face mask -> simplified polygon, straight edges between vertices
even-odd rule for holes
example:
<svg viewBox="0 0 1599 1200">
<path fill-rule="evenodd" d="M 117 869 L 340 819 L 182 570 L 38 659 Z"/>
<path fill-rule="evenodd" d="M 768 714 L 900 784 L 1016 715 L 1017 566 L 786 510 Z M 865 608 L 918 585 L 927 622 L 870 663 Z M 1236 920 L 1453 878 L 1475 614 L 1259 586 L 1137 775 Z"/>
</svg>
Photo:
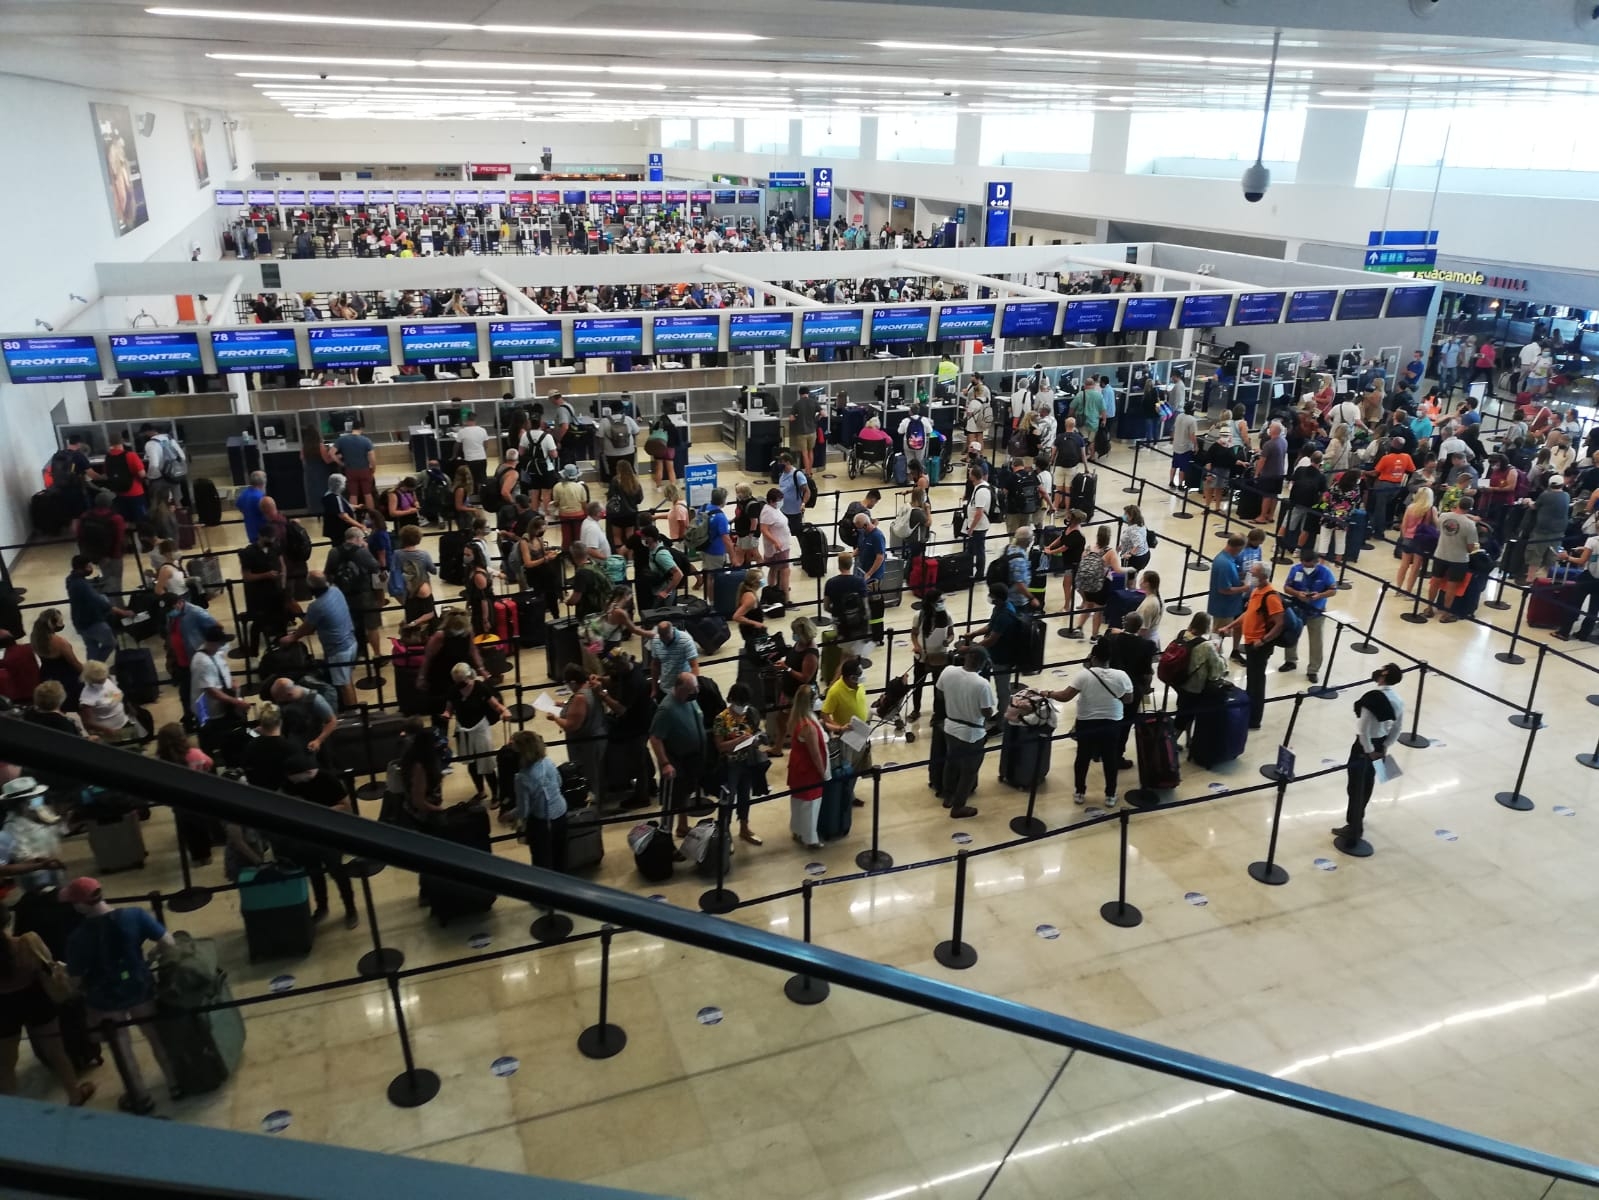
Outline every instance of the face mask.
<svg viewBox="0 0 1599 1200">
<path fill-rule="evenodd" d="M 750 710 L 750 706 L 746 704 L 733 704 L 732 707 L 735 712 L 740 715 L 746 715 Z"/>
<path fill-rule="evenodd" d="M 945 611 L 946 607 L 945 603 L 942 600 L 934 604 L 934 611 L 941 613 Z"/>
</svg>

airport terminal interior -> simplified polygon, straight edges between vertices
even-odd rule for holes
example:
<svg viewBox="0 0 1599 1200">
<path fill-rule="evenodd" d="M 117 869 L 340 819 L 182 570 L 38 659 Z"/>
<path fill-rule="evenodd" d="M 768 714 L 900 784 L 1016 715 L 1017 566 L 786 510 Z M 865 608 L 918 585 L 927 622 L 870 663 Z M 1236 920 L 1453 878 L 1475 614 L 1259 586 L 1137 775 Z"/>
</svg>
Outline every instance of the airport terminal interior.
<svg viewBox="0 0 1599 1200">
<path fill-rule="evenodd" d="M 1599 201 L 1599 7 L 1567 0 L 1126 0 L 583 4 L 185 6 L 67 0 L 1 6 L 8 279 L 0 294 L 0 1158 L 15 1195 L 448 1196 L 1070 1200 L 1253 1197 L 1562 1200 L 1599 1193 L 1599 805 L 1599 260 L 1589 236 Z"/>
</svg>

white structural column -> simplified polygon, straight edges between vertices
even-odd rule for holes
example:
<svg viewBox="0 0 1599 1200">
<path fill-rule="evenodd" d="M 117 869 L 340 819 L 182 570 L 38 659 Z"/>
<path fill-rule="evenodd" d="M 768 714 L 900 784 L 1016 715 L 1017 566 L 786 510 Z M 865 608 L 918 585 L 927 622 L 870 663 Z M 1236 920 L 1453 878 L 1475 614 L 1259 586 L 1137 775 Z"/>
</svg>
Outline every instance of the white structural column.
<svg viewBox="0 0 1599 1200">
<path fill-rule="evenodd" d="M 1312 108 L 1306 110 L 1303 137 L 1295 178 L 1295 186 L 1312 185 L 1351 187 L 1357 186 L 1358 170 L 1367 122 L 1366 110 Z"/>
<path fill-rule="evenodd" d="M 1132 111 L 1095 111 L 1089 170 L 1095 174 L 1121 175 L 1126 173 Z"/>
<path fill-rule="evenodd" d="M 506 303 L 507 310 L 533 316 L 546 317 L 549 313 L 529 298 L 521 288 L 511 283 L 495 272 L 483 267 L 478 274 L 482 280 L 499 290 Z M 514 361 L 512 367 L 513 390 L 520 397 L 532 397 L 536 391 L 536 380 L 535 364 L 525 361 Z"/>
<path fill-rule="evenodd" d="M 953 165 L 958 166 L 979 166 L 981 144 L 982 116 L 978 114 L 957 113 Z"/>
<path fill-rule="evenodd" d="M 791 160 L 797 162 L 803 158 L 803 129 L 801 121 L 796 118 L 789 121 L 789 136 L 788 155 Z"/>
<path fill-rule="evenodd" d="M 237 297 L 243 286 L 242 273 L 232 276 L 214 304 L 209 323 L 215 326 L 230 326 L 238 324 L 234 316 Z M 244 373 L 231 373 L 226 376 L 229 389 L 232 395 L 233 411 L 237 414 L 249 413 L 251 409 L 248 385 L 249 376 Z"/>
</svg>

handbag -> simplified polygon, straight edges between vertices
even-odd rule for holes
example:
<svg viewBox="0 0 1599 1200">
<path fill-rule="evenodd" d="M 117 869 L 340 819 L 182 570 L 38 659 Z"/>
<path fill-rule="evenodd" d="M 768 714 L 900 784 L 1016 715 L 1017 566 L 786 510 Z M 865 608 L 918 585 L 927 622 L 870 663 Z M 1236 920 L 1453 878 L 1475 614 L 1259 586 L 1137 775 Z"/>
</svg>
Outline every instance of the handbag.
<svg viewBox="0 0 1599 1200">
<path fill-rule="evenodd" d="M 73 987 L 64 964 L 55 960 L 41 939 L 36 934 L 27 934 L 21 939 L 40 963 L 38 979 L 41 988 L 54 1004 L 64 1004 L 73 995 Z"/>
</svg>

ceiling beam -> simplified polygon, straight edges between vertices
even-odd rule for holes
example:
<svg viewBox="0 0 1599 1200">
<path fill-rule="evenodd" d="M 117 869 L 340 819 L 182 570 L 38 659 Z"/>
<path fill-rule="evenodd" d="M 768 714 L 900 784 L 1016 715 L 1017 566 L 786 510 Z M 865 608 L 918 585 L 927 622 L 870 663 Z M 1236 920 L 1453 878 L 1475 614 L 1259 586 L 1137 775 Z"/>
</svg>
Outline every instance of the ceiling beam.
<svg viewBox="0 0 1599 1200">
<path fill-rule="evenodd" d="M 988 287 L 1001 292 L 1059 300 L 1061 293 L 1038 288 L 991 276 L 977 274 L 946 267 L 935 267 L 906 260 L 895 260 L 895 268 L 912 274 L 943 278 L 952 281 Z"/>
<path fill-rule="evenodd" d="M 1143 276 L 1179 280 L 1193 284 L 1197 287 L 1212 287 L 1218 289 L 1237 289 L 1250 290 L 1257 289 L 1262 285 L 1224 279 L 1211 275 L 1204 275 L 1168 268 L 1145 266 L 1140 264 L 1070 255 L 1059 260 L 1060 265 L 1081 266 L 1101 270 L 1114 270 Z"/>
<path fill-rule="evenodd" d="M 479 277 L 500 291 L 505 298 L 509 307 L 515 307 L 524 313 L 542 317 L 550 316 L 548 312 L 529 298 L 521 288 L 505 279 L 495 272 L 483 267 L 479 272 Z"/>
<path fill-rule="evenodd" d="M 737 283 L 803 308 L 812 308 L 821 307 L 819 302 L 809 297 L 774 284 L 715 265 L 706 265 L 704 269 L 704 274 L 723 281 Z"/>
</svg>

